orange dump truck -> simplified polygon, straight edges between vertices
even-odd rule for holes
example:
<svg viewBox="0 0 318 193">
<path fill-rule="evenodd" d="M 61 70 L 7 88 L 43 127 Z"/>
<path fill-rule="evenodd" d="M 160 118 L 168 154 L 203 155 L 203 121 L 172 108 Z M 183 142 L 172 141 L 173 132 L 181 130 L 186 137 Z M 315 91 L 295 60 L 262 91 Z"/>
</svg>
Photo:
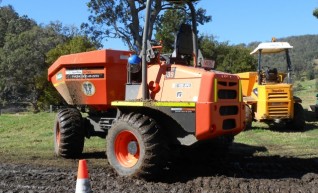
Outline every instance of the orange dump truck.
<svg viewBox="0 0 318 193">
<path fill-rule="evenodd" d="M 196 39 L 196 21 L 194 20 L 190 26 L 184 25 L 176 41 L 175 51 L 171 56 L 159 55 L 163 46 L 150 44 L 146 37 L 143 39 L 144 44 L 140 57 L 128 51 L 101 50 L 62 56 L 48 69 L 48 78 L 70 106 L 58 112 L 54 127 L 55 139 L 55 154 L 64 157 L 79 157 L 83 150 L 85 137 L 96 136 L 106 137 L 107 144 L 106 148 L 107 158 L 110 164 L 119 175 L 144 177 L 158 173 L 166 164 L 166 158 L 173 153 L 174 146 L 189 145 L 202 141 L 211 141 L 221 139 L 225 146 L 231 145 L 235 135 L 245 128 L 245 107 L 242 97 L 239 76 L 215 71 L 211 69 L 212 62 L 204 59 L 197 48 Z M 180 1 L 186 4 L 193 10 L 192 1 Z M 147 0 L 147 13 L 150 12 L 151 0 Z M 86 110 L 84 117 L 78 109 Z M 148 23 L 143 34 L 147 34 Z M 193 65 L 188 65 L 191 57 Z"/>
</svg>

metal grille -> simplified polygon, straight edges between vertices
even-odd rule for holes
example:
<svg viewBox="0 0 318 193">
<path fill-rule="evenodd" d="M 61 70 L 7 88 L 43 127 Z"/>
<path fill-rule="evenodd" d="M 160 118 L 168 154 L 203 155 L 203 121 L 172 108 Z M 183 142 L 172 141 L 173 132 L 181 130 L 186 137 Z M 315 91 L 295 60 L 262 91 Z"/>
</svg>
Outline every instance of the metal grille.
<svg viewBox="0 0 318 193">
<path fill-rule="evenodd" d="M 287 99 L 288 97 L 288 93 L 286 92 L 282 92 L 280 93 L 268 93 L 268 98 L 269 100 L 274 99 Z"/>
<path fill-rule="evenodd" d="M 268 105 L 268 113 L 270 117 L 275 118 L 288 117 L 289 115 L 289 113 L 288 102 L 269 102 Z"/>
<path fill-rule="evenodd" d="M 218 91 L 218 98 L 221 99 L 236 99 L 237 97 L 237 91 L 235 90 L 226 90 L 222 89 Z"/>
<path fill-rule="evenodd" d="M 227 120 L 223 120 L 223 122 L 222 126 L 223 130 L 230 130 L 236 128 L 236 123 L 235 119 L 225 119 Z"/>
<path fill-rule="evenodd" d="M 289 103 L 287 102 L 278 102 L 285 100 L 289 98 L 288 92 L 270 92 L 272 93 L 268 93 L 268 115 L 272 118 L 279 118 L 288 117 L 289 115 Z"/>
<path fill-rule="evenodd" d="M 221 106 L 219 112 L 222 116 L 233 115 L 239 114 L 238 113 L 238 107 L 236 106 Z"/>
</svg>

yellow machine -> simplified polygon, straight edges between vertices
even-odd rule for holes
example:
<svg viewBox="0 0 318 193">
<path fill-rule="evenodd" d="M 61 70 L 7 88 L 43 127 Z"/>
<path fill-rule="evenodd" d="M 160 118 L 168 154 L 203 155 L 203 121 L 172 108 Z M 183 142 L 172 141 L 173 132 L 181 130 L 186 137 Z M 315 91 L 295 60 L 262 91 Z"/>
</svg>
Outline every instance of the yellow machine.
<svg viewBox="0 0 318 193">
<path fill-rule="evenodd" d="M 300 130 L 304 129 L 305 125 L 304 111 L 301 103 L 301 99 L 293 95 L 291 76 L 292 67 L 291 66 L 291 62 L 289 54 L 289 50 L 293 48 L 288 42 L 267 42 L 259 44 L 257 48 L 250 53 L 253 54 L 258 54 L 258 65 L 257 72 L 246 72 L 237 74 L 240 76 L 243 96 L 246 104 L 246 122 L 247 128 L 250 128 L 253 120 L 265 122 L 277 122 L 275 123 L 285 122 L 288 129 Z M 265 66 L 262 61 L 263 57 L 268 54 L 284 54 L 287 66 L 287 72 L 278 72 L 277 68 L 274 68 L 269 66 Z"/>
</svg>

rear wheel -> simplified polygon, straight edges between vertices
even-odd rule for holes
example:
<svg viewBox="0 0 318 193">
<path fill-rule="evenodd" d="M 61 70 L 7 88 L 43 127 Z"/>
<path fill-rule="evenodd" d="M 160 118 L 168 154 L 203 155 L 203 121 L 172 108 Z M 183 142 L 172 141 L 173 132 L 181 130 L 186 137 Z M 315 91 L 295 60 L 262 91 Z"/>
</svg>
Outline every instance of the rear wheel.
<svg viewBox="0 0 318 193">
<path fill-rule="evenodd" d="M 305 117 L 304 110 L 301 104 L 297 103 L 294 103 L 294 119 L 287 123 L 287 127 L 293 130 L 300 130 L 298 131 L 304 130 L 305 126 Z"/>
<path fill-rule="evenodd" d="M 74 158 L 79 157 L 82 153 L 84 145 L 85 135 L 84 130 L 81 125 L 82 121 L 82 117 L 80 112 L 75 108 L 67 108 L 59 111 L 56 118 L 55 122 L 54 131 L 54 149 L 56 155 L 68 158 Z"/>
<path fill-rule="evenodd" d="M 159 127 L 154 120 L 144 115 L 133 113 L 122 115 L 114 124 L 110 130 L 106 138 L 107 142 L 107 158 L 109 162 L 119 175 L 124 176 L 146 177 L 155 176 L 161 169 L 163 163 L 163 150 Z"/>
</svg>

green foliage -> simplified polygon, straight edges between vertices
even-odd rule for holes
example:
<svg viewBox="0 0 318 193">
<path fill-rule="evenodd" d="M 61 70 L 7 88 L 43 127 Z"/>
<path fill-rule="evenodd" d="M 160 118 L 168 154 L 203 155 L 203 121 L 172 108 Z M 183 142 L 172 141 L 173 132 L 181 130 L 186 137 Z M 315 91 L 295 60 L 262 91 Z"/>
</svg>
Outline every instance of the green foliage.
<svg viewBox="0 0 318 193">
<path fill-rule="evenodd" d="M 47 69 L 59 55 L 91 50 L 95 48 L 94 44 L 89 42 L 87 38 L 80 36 L 77 28 L 64 26 L 59 22 L 51 23 L 46 26 L 39 26 L 32 20 L 26 16 L 20 17 L 10 5 L 5 7 L 0 7 L 0 102 L 4 103 L 27 102 L 32 104 L 35 111 L 45 107 L 49 104 L 58 104 L 62 102 L 60 95 L 56 92 L 52 84 L 47 81 Z M 51 52 L 48 56 L 45 54 L 57 46 L 60 46 Z M 62 44 L 68 42 L 64 45 Z"/>
<path fill-rule="evenodd" d="M 318 35 L 305 35 L 301 36 L 294 36 L 283 38 L 276 39 L 279 43 L 280 41 L 284 42 L 288 42 L 294 47 L 290 51 L 290 55 L 291 59 L 293 72 L 297 75 L 296 78 L 299 79 L 304 72 L 311 71 L 313 64 L 318 57 L 318 51 L 317 47 L 318 41 Z M 281 71 L 286 71 L 286 62 L 285 55 L 283 54 L 279 57 L 276 55 L 269 55 L 264 58 L 263 62 L 269 66 L 273 65 L 277 67 Z M 250 44 L 249 43 L 248 48 L 255 49 L 260 42 L 254 42 Z"/>
<path fill-rule="evenodd" d="M 236 73 L 250 71 L 255 71 L 255 64 L 257 63 L 255 58 L 254 57 L 250 55 L 250 50 L 244 47 L 240 46 L 231 46 L 228 53 L 225 57 L 223 61 L 219 66 L 218 68 L 221 70 L 232 73 Z"/>
<path fill-rule="evenodd" d="M 314 15 L 317 19 L 318 17 L 318 8 L 316 8 L 313 12 L 313 17 Z"/>
<path fill-rule="evenodd" d="M 315 76 L 315 91 L 317 91 L 318 92 L 318 66 L 316 66 L 315 70 L 314 68 Z M 317 102 L 318 102 L 318 101 L 317 100 Z M 317 93 L 317 94 L 318 94 L 318 93 Z"/>
<path fill-rule="evenodd" d="M 311 70 L 307 71 L 306 77 L 308 80 L 312 80 L 315 79 L 315 71 L 314 70 Z"/>
<path fill-rule="evenodd" d="M 25 31 L 32 29 L 36 25 L 35 21 L 34 21 L 30 19 L 26 16 L 19 17 L 19 16 L 15 11 L 12 6 L 3 6 L 5 7 L 0 7 L 0 34 L 5 34 L 0 36 L 0 47 L 3 47 L 5 42 L 5 38 L 7 35 L 14 34 L 19 34 Z"/>
<path fill-rule="evenodd" d="M 35 26 L 31 29 L 18 34 L 8 34 L 5 38 L 5 43 L 0 52 L 1 56 L 0 73 L 0 92 L 2 100 L 5 100 L 10 102 L 23 101 L 27 101 L 33 104 L 35 109 L 37 110 L 37 102 L 40 92 L 35 86 L 37 78 L 43 74 L 43 72 L 47 70 L 48 66 L 45 62 L 45 53 L 61 41 L 58 37 L 58 34 L 52 33 L 51 31 Z"/>
<path fill-rule="evenodd" d="M 77 36 L 64 43 L 62 43 L 58 45 L 54 48 L 47 52 L 46 57 L 46 63 L 51 64 L 59 58 L 60 56 L 69 54 L 89 51 L 96 50 L 96 46 L 85 37 L 83 36 Z M 38 101 L 39 106 L 44 109 L 47 109 L 49 105 L 59 105 L 63 103 L 64 103 L 64 101 L 60 94 L 58 93 L 51 83 L 47 81 L 47 73 L 44 73 L 42 76 L 38 77 L 36 86 L 38 90 L 41 90 L 42 92 Z"/>
<path fill-rule="evenodd" d="M 87 3 L 89 9 L 92 14 L 89 18 L 89 23 L 82 24 L 82 28 L 85 32 L 88 35 L 95 41 L 99 41 L 110 38 L 120 38 L 132 51 L 135 46 L 141 51 L 142 46 L 142 32 L 144 25 L 142 18 L 144 18 L 146 5 L 146 0 L 130 0 L 126 1 L 110 0 L 90 0 L 88 4 Z M 171 9 L 176 8 L 174 4 L 167 1 L 159 0 L 153 1 L 151 15 L 150 13 L 149 37 L 152 37 L 154 29 L 154 23 L 160 35 L 156 38 L 167 43 L 167 50 L 171 49 L 171 41 L 173 41 L 171 37 L 168 33 L 175 33 L 174 26 L 180 26 L 179 15 L 182 11 L 178 12 L 175 16 L 172 12 L 176 10 L 168 10 Z M 206 16 L 206 12 L 203 8 L 197 9 L 198 19 L 198 23 L 202 24 L 211 20 L 211 16 Z M 167 10 L 168 15 L 173 15 L 172 19 L 167 18 L 167 15 L 160 15 L 161 10 Z M 160 27 L 167 25 L 165 24 L 160 24 L 163 22 L 167 22 L 170 26 L 165 29 Z M 178 8 L 181 8 L 186 13 L 190 12 L 183 6 L 179 5 Z"/>
<path fill-rule="evenodd" d="M 215 60 L 217 65 L 223 63 L 223 61 L 226 55 L 229 51 L 229 46 L 227 42 L 220 42 L 216 41 L 214 37 L 211 35 L 204 35 L 199 38 L 199 46 L 201 50 L 204 57 L 206 58 Z"/>
<path fill-rule="evenodd" d="M 175 39 L 177 33 L 181 24 L 185 23 L 190 24 L 192 24 L 191 17 L 186 11 L 185 9 L 180 9 L 180 6 L 174 6 L 173 9 L 169 9 L 164 12 L 164 14 L 158 16 L 157 22 L 155 24 L 155 32 L 156 30 L 155 38 L 158 42 L 161 41 L 164 46 L 163 47 L 163 53 L 172 53 L 174 49 Z M 206 10 L 199 8 L 197 11 L 197 25 L 206 23 L 211 21 L 211 16 L 207 16 L 206 14 Z"/>
<path fill-rule="evenodd" d="M 58 45 L 54 48 L 49 51 L 46 55 L 46 62 L 49 64 L 51 64 L 61 56 L 63 55 L 75 53 L 84 52 L 89 51 L 96 50 L 96 46 L 85 37 L 83 36 L 78 36 L 69 40 L 69 41 Z"/>
<path fill-rule="evenodd" d="M 142 38 L 141 39 L 142 28 L 139 22 L 139 18 L 141 17 L 140 12 L 145 9 L 145 1 L 141 1 L 137 3 L 133 0 L 127 1 L 105 0 L 90 0 L 87 5 L 89 9 L 92 14 L 89 18 L 89 23 L 84 23 L 81 27 L 87 35 L 90 35 L 93 40 L 101 42 L 104 38 L 120 38 L 131 50 L 135 44 L 139 48 L 141 48 L 141 44 Z M 160 4 L 156 0 L 156 7 L 159 7 L 159 11 L 161 8 L 161 0 Z M 153 17 L 157 16 L 159 12 L 158 11 L 153 13 Z"/>
<path fill-rule="evenodd" d="M 161 22 L 157 23 L 155 28 L 157 33 L 155 34 L 155 38 L 158 42 L 161 41 L 163 46 L 163 53 L 172 53 L 174 49 L 175 39 L 176 34 L 180 25 L 185 22 L 186 18 L 185 20 L 184 14 L 182 14 L 180 10 L 176 11 L 172 10 L 167 10 L 160 18 Z"/>
<path fill-rule="evenodd" d="M 7 33 L 8 29 L 8 24 L 9 26 L 10 21 L 14 21 L 18 19 L 18 15 L 14 10 L 12 6 L 7 6 L 5 7 L 0 7 L 0 41 L 0 47 L 3 47 L 5 41 L 5 37 Z"/>
<path fill-rule="evenodd" d="M 39 92 L 39 97 L 37 101 L 38 108 L 43 110 L 49 108 L 49 105 L 59 105 L 64 104 L 64 100 L 61 96 L 56 90 L 52 84 L 52 83 L 47 81 L 47 71 L 44 71 L 42 75 L 37 77 L 36 79 L 35 86 Z"/>
<path fill-rule="evenodd" d="M 213 36 L 206 35 L 201 37 L 199 42 L 201 50 L 205 58 L 216 60 L 217 70 L 233 73 L 243 72 L 250 71 L 255 71 L 255 65 L 257 62 L 255 58 L 249 54 L 251 50 L 247 48 L 242 45 L 234 46 L 228 45 L 228 42 L 221 42 L 221 43 L 216 41 Z"/>
</svg>

